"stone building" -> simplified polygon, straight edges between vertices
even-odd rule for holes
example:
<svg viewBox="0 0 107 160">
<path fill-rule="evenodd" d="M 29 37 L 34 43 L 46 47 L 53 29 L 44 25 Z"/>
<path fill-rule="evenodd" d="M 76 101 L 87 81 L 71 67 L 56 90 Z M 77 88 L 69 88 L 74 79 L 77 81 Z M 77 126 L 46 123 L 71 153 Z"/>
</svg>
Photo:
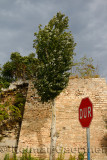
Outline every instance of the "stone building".
<svg viewBox="0 0 107 160">
<path fill-rule="evenodd" d="M 56 157 L 61 150 L 62 147 L 65 152 L 65 159 L 67 159 L 70 154 L 78 156 L 79 152 L 85 152 L 85 158 L 87 158 L 87 148 L 86 133 L 86 129 L 81 127 L 78 118 L 78 110 L 81 100 L 85 97 L 89 97 L 93 104 L 93 119 L 90 126 L 90 134 L 91 160 L 107 160 L 107 85 L 105 79 L 101 78 L 91 78 L 89 79 L 70 79 L 68 86 L 64 89 L 62 93 L 55 99 L 56 107 L 56 134 L 57 140 L 56 147 Z M 51 117 L 51 103 L 46 103 L 42 104 L 36 92 L 32 83 L 30 81 L 29 85 L 28 90 L 25 107 L 24 115 L 22 123 L 19 141 L 18 146 L 18 155 L 20 155 L 20 152 L 25 148 L 31 149 L 33 155 L 37 157 L 49 158 L 50 139 Z"/>
</svg>

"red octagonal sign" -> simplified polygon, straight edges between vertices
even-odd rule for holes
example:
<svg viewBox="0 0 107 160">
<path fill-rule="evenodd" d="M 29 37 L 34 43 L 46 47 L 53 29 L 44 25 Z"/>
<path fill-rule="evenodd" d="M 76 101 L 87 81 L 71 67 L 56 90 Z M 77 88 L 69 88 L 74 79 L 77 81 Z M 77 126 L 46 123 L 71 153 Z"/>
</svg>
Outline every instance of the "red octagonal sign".
<svg viewBox="0 0 107 160">
<path fill-rule="evenodd" d="M 84 127 L 89 127 L 90 124 L 92 120 L 93 116 L 93 107 L 92 103 L 88 97 L 84 98 L 83 98 L 80 104 L 79 109 L 79 120 L 83 128 Z"/>
</svg>

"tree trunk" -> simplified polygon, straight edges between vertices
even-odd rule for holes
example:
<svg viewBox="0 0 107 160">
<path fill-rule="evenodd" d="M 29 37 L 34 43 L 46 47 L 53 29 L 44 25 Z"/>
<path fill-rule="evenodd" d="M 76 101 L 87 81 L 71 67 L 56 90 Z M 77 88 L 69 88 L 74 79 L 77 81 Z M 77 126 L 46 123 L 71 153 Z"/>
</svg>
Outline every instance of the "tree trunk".
<svg viewBox="0 0 107 160">
<path fill-rule="evenodd" d="M 52 100 L 52 117 L 51 130 L 51 139 L 50 152 L 50 160 L 55 160 L 56 146 L 56 111 L 55 102 L 56 101 Z"/>
</svg>

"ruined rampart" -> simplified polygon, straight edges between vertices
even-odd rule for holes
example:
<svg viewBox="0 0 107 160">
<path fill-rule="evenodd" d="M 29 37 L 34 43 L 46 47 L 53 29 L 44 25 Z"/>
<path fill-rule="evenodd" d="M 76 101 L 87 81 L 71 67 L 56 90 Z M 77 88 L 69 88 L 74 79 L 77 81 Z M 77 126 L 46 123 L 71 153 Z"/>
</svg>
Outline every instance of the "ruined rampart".
<svg viewBox="0 0 107 160">
<path fill-rule="evenodd" d="M 57 148 L 56 153 L 60 152 L 60 149 L 62 146 L 65 152 L 65 157 L 68 158 L 70 154 L 77 156 L 79 152 L 87 152 L 86 151 L 86 145 L 87 147 L 86 138 L 86 129 L 83 129 L 80 124 L 78 118 L 78 108 L 80 104 L 82 98 L 86 97 L 90 98 L 93 104 L 93 118 L 92 122 L 90 126 L 90 138 L 91 152 L 91 156 L 92 160 L 107 160 L 107 148 L 105 148 L 107 145 L 107 128 L 106 124 L 107 120 L 107 85 L 105 79 L 101 78 L 93 78 L 91 79 L 70 79 L 69 83 L 66 89 L 57 97 L 55 101 L 56 105 L 56 124 Z M 18 149 L 19 155 L 23 148 L 31 148 L 32 152 L 35 156 L 47 158 L 49 157 L 50 139 L 51 117 L 51 103 L 46 103 L 42 104 L 36 92 L 32 83 L 30 81 L 26 101 L 24 115 L 19 140 Z M 85 153 L 85 158 L 87 154 Z"/>
</svg>

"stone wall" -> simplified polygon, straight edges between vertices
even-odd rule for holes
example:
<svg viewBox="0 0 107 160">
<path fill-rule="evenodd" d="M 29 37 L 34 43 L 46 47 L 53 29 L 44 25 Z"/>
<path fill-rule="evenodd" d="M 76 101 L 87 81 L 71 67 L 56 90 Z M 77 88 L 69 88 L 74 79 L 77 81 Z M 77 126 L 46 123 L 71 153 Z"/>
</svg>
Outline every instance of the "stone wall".
<svg viewBox="0 0 107 160">
<path fill-rule="evenodd" d="M 78 110 L 81 100 L 85 97 L 89 97 L 93 104 L 93 119 L 90 126 L 90 138 L 91 156 L 92 160 L 107 160 L 107 148 L 105 148 L 107 145 L 107 138 L 103 139 L 107 136 L 106 122 L 107 118 L 107 85 L 105 79 L 101 78 L 93 78 L 91 79 L 70 79 L 68 86 L 63 91 L 55 100 L 56 106 L 56 124 L 57 148 L 56 152 L 57 156 L 60 151 L 62 146 L 65 152 L 65 156 L 66 160 L 69 157 L 70 153 L 77 156 L 79 152 L 83 152 L 87 152 L 86 145 L 87 147 L 86 136 L 86 129 L 82 128 L 79 122 L 78 117 Z M 24 148 L 31 148 L 33 156 L 47 158 L 49 157 L 50 140 L 51 116 L 51 103 L 46 103 L 42 104 L 36 92 L 32 83 L 29 83 L 28 93 L 25 106 L 25 110 L 22 124 L 18 148 L 18 153 L 19 155 Z M 85 159 L 88 155 L 85 153 Z"/>
</svg>

